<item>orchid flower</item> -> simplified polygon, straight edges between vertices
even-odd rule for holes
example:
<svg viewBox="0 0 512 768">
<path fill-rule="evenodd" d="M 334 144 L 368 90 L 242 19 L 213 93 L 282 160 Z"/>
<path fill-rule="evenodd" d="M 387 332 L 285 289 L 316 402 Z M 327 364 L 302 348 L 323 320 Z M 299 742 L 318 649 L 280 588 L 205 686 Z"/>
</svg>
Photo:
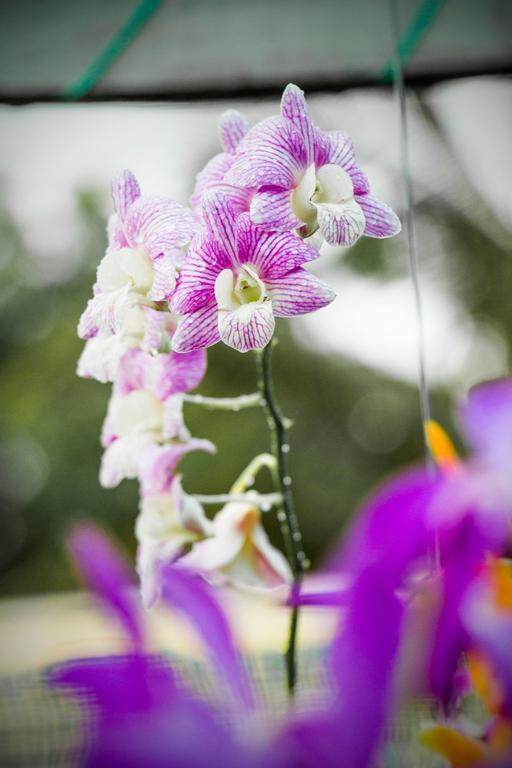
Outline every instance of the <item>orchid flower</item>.
<svg viewBox="0 0 512 768">
<path fill-rule="evenodd" d="M 206 190 L 221 183 L 232 164 L 236 150 L 240 142 L 247 132 L 248 128 L 247 120 L 240 112 L 230 109 L 222 114 L 219 121 L 219 130 L 220 140 L 223 151 L 212 158 L 197 176 L 194 191 L 191 198 L 191 207 L 197 219 L 202 221 L 202 201 Z M 247 206 L 250 199 L 247 198 Z"/>
<path fill-rule="evenodd" d="M 177 449 L 181 446 L 153 446 L 145 453 L 145 462 L 141 470 L 142 493 L 140 511 L 135 527 L 136 536 L 138 541 L 137 568 L 141 583 L 142 600 L 145 607 L 149 608 L 160 598 L 162 583 L 160 570 L 163 564 L 175 561 L 182 553 L 186 547 L 211 533 L 211 524 L 205 515 L 201 504 L 183 490 L 180 476 L 172 476 L 175 466 L 181 457 Z"/>
<path fill-rule="evenodd" d="M 183 249 L 190 241 L 195 228 L 192 212 L 175 201 L 162 197 L 141 197 L 138 183 L 131 172 L 125 171 L 113 181 L 113 197 L 116 212 L 109 222 L 107 252 L 98 267 L 94 294 L 80 320 L 78 331 L 80 337 L 86 340 L 101 334 L 122 334 L 129 310 L 136 306 L 145 305 L 168 300 L 173 293 L 176 281 L 176 271 L 183 258 Z"/>
<path fill-rule="evenodd" d="M 255 226 L 246 213 L 237 214 L 236 205 L 231 194 L 222 189 L 207 191 L 203 200 L 206 225 L 206 232 L 195 239 L 185 259 L 171 306 L 174 311 L 183 316 L 179 323 L 172 342 L 173 349 L 179 352 L 187 352 L 213 345 L 220 340 L 241 352 L 264 348 L 274 333 L 275 317 L 287 317 L 310 312 L 325 306 L 333 300 L 334 294 L 325 284 L 304 269 L 304 264 L 318 257 L 318 252 L 291 233 L 269 233 Z"/>
<path fill-rule="evenodd" d="M 250 215 L 253 222 L 268 230 L 288 231 L 295 230 L 303 237 L 308 237 L 319 231 L 326 242 L 332 245 L 352 245 L 363 235 L 381 238 L 396 235 L 400 230 L 400 221 L 391 209 L 371 194 L 367 178 L 356 163 L 351 138 L 339 131 L 324 132 L 314 125 L 310 117 L 303 93 L 296 85 L 289 84 L 283 93 L 280 116 L 263 120 L 250 130 L 237 147 L 234 161 L 223 179 L 227 183 L 251 190 Z"/>
<path fill-rule="evenodd" d="M 482 573 L 468 591 L 462 607 L 463 622 L 467 630 L 470 644 L 469 668 L 474 688 L 486 704 L 492 719 L 480 737 L 476 737 L 477 730 L 473 725 L 472 732 L 468 732 L 463 723 L 451 722 L 431 725 L 424 728 L 419 736 L 423 744 L 448 759 L 451 765 L 461 768 L 493 766 L 506 768 L 512 759 L 512 569 L 510 561 L 491 559 Z"/>
<path fill-rule="evenodd" d="M 217 514 L 211 524 L 210 535 L 192 546 L 190 553 L 184 556 L 180 561 L 182 565 L 198 571 L 214 581 L 221 583 L 226 581 L 238 588 L 255 591 L 268 589 L 290 584 L 292 580 L 290 568 L 286 559 L 279 550 L 272 546 L 261 523 L 261 511 L 249 502 L 229 502 Z"/>
<path fill-rule="evenodd" d="M 165 768 L 173 765 L 188 768 L 201 768 L 206 764 L 220 768 L 235 768 L 242 764 L 256 767 L 256 763 L 246 759 L 242 746 L 219 720 L 211 709 L 176 682 L 172 671 L 164 658 L 146 654 L 140 646 L 141 620 L 136 604 L 126 599 L 128 581 L 126 565 L 106 538 L 91 526 L 82 526 L 72 534 L 71 552 L 88 585 L 97 593 L 108 609 L 121 619 L 133 644 L 132 655 L 94 659 L 77 659 L 54 666 L 48 679 L 53 687 L 93 699 L 97 713 L 97 720 L 83 763 L 88 768 Z M 168 566 L 163 571 L 163 587 L 166 601 L 195 627 L 239 702 L 246 706 L 250 704 L 251 693 L 224 613 L 205 582 L 192 574 Z"/>
<path fill-rule="evenodd" d="M 214 450 L 210 442 L 190 438 L 183 421 L 182 408 L 182 393 L 196 386 L 203 377 L 206 365 L 205 353 L 201 350 L 185 355 L 170 353 L 153 356 L 134 348 L 123 356 L 103 427 L 102 444 L 105 449 L 100 472 L 100 481 L 104 487 L 114 487 L 124 478 L 133 478 L 137 477 L 146 460 L 145 451 L 154 445 L 160 445 L 173 441 L 171 450 L 181 456 L 191 450 Z"/>
</svg>

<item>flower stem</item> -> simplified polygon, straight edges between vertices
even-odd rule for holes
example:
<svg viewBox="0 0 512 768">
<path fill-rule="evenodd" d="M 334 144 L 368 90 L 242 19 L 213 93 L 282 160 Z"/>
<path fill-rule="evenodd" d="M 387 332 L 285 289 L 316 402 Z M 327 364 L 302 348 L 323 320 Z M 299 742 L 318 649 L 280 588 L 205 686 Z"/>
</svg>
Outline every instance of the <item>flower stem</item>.
<svg viewBox="0 0 512 768">
<path fill-rule="evenodd" d="M 296 602 L 306 565 L 306 559 L 302 544 L 302 536 L 295 511 L 291 486 L 292 481 L 289 472 L 289 445 L 287 441 L 287 420 L 282 415 L 274 396 L 271 369 L 271 350 L 274 342 L 270 342 L 262 351 L 257 351 L 258 375 L 258 383 L 260 395 L 265 404 L 271 438 L 271 448 L 276 464 L 272 471 L 274 486 L 282 495 L 282 505 L 278 511 L 278 515 L 288 560 L 293 574 L 294 582 L 292 593 Z M 292 609 L 286 655 L 287 688 L 290 696 L 294 695 L 297 679 L 296 658 L 299 609 L 295 604 Z"/>
<path fill-rule="evenodd" d="M 238 411 L 244 409 L 255 407 L 263 405 L 260 393 L 252 393 L 254 394 L 243 395 L 231 398 L 227 397 L 220 398 L 214 397 L 208 397 L 196 394 L 186 394 L 182 397 L 185 403 L 193 404 L 204 407 L 211 410 L 221 410 Z"/>
</svg>

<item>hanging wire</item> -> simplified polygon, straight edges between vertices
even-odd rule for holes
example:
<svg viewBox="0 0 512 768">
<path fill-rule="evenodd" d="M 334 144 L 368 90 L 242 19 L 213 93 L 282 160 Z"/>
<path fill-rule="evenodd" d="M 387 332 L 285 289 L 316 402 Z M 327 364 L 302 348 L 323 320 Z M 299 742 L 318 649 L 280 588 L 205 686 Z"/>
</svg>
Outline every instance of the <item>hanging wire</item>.
<svg viewBox="0 0 512 768">
<path fill-rule="evenodd" d="M 419 259 L 415 225 L 413 182 L 410 168 L 409 149 L 409 135 L 407 109 L 401 53 L 400 26 L 398 0 L 390 0 L 390 11 L 393 52 L 391 69 L 400 112 L 400 157 L 405 207 L 405 228 L 408 246 L 408 261 L 414 300 L 417 335 L 418 369 L 418 385 L 424 444 L 427 466 L 434 468 L 434 463 L 426 426 L 431 421 L 431 409 L 426 367 L 426 356 L 423 309 L 419 273 Z"/>
<path fill-rule="evenodd" d="M 149 19 L 161 4 L 162 0 L 141 0 L 128 18 L 122 25 L 103 49 L 98 53 L 84 73 L 67 87 L 62 94 L 63 98 L 71 100 L 78 100 L 89 93 L 122 54 L 139 33 Z"/>
</svg>

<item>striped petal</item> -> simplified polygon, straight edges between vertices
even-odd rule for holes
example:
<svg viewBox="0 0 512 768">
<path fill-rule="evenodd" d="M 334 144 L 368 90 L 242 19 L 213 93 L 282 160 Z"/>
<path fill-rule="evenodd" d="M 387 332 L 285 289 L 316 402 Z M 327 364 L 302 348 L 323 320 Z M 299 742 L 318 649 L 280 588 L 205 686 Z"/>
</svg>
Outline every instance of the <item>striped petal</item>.
<svg viewBox="0 0 512 768">
<path fill-rule="evenodd" d="M 204 451 L 208 453 L 215 453 L 215 447 L 209 440 L 193 438 L 183 443 L 175 443 L 164 445 L 150 445 L 144 452 L 140 463 L 139 478 L 141 485 L 141 492 L 143 497 L 168 492 L 172 484 L 176 467 L 184 456 L 190 452 L 197 450 Z"/>
<path fill-rule="evenodd" d="M 201 234 L 194 239 L 185 260 L 179 276 L 177 286 L 171 301 L 172 311 L 178 314 L 187 314 L 194 312 L 211 303 L 214 299 L 215 282 L 219 273 L 225 269 L 232 268 L 231 260 L 226 252 L 217 241 L 207 234 Z"/>
<path fill-rule="evenodd" d="M 175 333 L 172 340 L 172 349 L 177 352 L 183 353 L 211 346 L 220 341 L 220 336 L 217 321 L 217 317 L 218 311 L 216 301 L 180 319 Z"/>
<path fill-rule="evenodd" d="M 226 182 L 239 186 L 256 188 L 265 185 L 271 185 L 291 189 L 294 184 L 296 174 L 307 167 L 307 155 L 302 137 L 297 129 L 291 121 L 277 117 L 271 117 L 262 121 L 249 131 L 238 147 L 232 167 L 226 176 Z"/>
<path fill-rule="evenodd" d="M 113 179 L 112 186 L 112 193 L 115 210 L 122 223 L 125 220 L 129 209 L 134 202 L 140 197 L 140 187 L 135 177 L 132 172 L 127 169 Z"/>
<path fill-rule="evenodd" d="M 148 294 L 149 299 L 155 301 L 168 301 L 171 297 L 176 286 L 176 276 L 177 272 L 176 255 L 181 256 L 182 252 L 177 249 L 173 249 L 167 253 L 162 253 L 155 258 L 152 263 L 153 269 L 153 282 L 150 290 Z"/>
<path fill-rule="evenodd" d="M 265 281 L 271 299 L 274 314 L 278 317 L 288 317 L 308 313 L 320 309 L 333 301 L 336 295 L 326 284 L 303 269 L 299 269 L 280 278 Z"/>
<path fill-rule="evenodd" d="M 246 352 L 251 350 L 264 348 L 272 337 L 275 326 L 275 322 L 271 302 L 252 302 L 241 306 L 234 310 L 219 313 L 218 324 L 221 339 L 224 343 L 240 352 Z"/>
<path fill-rule="evenodd" d="M 193 212 L 198 219 L 202 219 L 202 202 L 205 191 L 209 188 L 219 183 L 223 180 L 225 175 L 232 165 L 233 159 L 230 154 L 224 152 L 214 156 L 197 175 L 194 190 L 190 201 Z"/>
<path fill-rule="evenodd" d="M 319 252 L 292 232 L 272 233 L 267 232 L 253 224 L 247 215 L 242 214 L 237 221 L 237 231 L 238 249 L 243 261 L 255 265 L 260 278 L 264 281 L 282 276 L 307 262 L 317 259 Z"/>
<path fill-rule="evenodd" d="M 234 154 L 240 142 L 247 132 L 249 127 L 246 119 L 239 111 L 230 109 L 224 112 L 220 118 L 219 125 L 220 141 L 225 153 Z"/>
<path fill-rule="evenodd" d="M 399 218 L 389 206 L 370 195 L 357 196 L 357 203 L 361 208 L 365 217 L 365 223 L 364 234 L 368 236 L 379 238 L 384 238 L 393 236 L 397 234 L 401 231 L 401 224 Z"/>
<path fill-rule="evenodd" d="M 208 230 L 213 237 L 218 240 L 225 252 L 234 264 L 238 264 L 238 257 L 236 245 L 236 230 L 235 225 L 237 214 L 236 206 L 231 198 L 231 189 L 215 187 L 206 191 L 203 200 L 203 213 L 205 222 Z"/>
<path fill-rule="evenodd" d="M 161 400 L 165 400 L 172 395 L 189 391 L 197 387 L 205 375 L 207 364 L 207 356 L 204 348 L 189 353 L 181 354 L 174 352 L 164 355 L 160 355 L 156 358 L 158 366 L 158 380 L 156 393 Z"/>
<path fill-rule="evenodd" d="M 351 200 L 343 203 L 332 204 L 328 203 L 316 204 L 318 225 L 327 243 L 334 246 L 348 246 L 352 245 L 361 237 L 364 232 L 365 224 L 365 217 L 361 208 L 355 200 Z"/>
<path fill-rule="evenodd" d="M 293 212 L 291 202 L 291 191 L 288 189 L 283 189 L 276 187 L 266 187 L 256 193 L 252 198 L 250 205 L 250 213 L 251 219 L 254 223 L 268 230 L 279 231 L 288 231 L 299 228 L 304 224 Z"/>
<path fill-rule="evenodd" d="M 290 120 L 300 134 L 303 142 L 306 161 L 308 165 L 312 162 L 314 155 L 315 130 L 308 110 L 303 91 L 294 84 L 289 84 L 285 89 L 282 96 L 281 105 L 281 116 Z"/>
<path fill-rule="evenodd" d="M 151 258 L 155 258 L 161 254 L 166 253 L 174 248 L 186 245 L 190 240 L 196 226 L 191 210 L 170 199 L 163 197 L 145 197 L 137 199 L 130 208 L 124 224 L 125 235 L 133 247 L 146 247 Z"/>
</svg>

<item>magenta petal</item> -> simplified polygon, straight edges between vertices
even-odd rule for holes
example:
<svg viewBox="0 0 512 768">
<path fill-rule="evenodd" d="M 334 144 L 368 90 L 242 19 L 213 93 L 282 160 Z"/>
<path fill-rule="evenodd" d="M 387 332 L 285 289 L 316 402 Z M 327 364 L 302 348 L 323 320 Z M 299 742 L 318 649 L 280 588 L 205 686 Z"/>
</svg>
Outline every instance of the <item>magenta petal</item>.
<svg viewBox="0 0 512 768">
<path fill-rule="evenodd" d="M 356 199 L 358 204 L 362 209 L 365 216 L 365 226 L 364 235 L 380 238 L 390 237 L 399 233 L 401 229 L 401 224 L 399 218 L 389 206 L 381 202 L 371 195 L 357 195 Z"/>
<path fill-rule="evenodd" d="M 397 585 L 384 562 L 367 566 L 356 579 L 348 594 L 347 603 L 340 621 L 340 627 L 331 647 L 331 668 L 338 687 L 339 699 L 337 710 L 339 721 L 339 729 L 335 737 L 339 755 L 343 753 L 345 764 L 353 768 L 365 768 L 370 765 L 371 758 L 383 736 L 392 716 L 394 671 L 400 642 L 403 614 L 403 605 L 396 594 Z"/>
<path fill-rule="evenodd" d="M 209 231 L 221 244 L 223 249 L 229 256 L 233 264 L 238 264 L 238 256 L 236 246 L 236 232 L 235 225 L 237 213 L 236 208 L 230 198 L 230 190 L 218 187 L 212 187 L 206 191 L 203 200 L 203 213 L 206 224 Z"/>
<path fill-rule="evenodd" d="M 218 328 L 218 309 L 216 303 L 212 303 L 180 319 L 175 333 L 172 340 L 172 347 L 174 351 L 182 353 L 189 352 L 214 345 L 220 340 L 220 336 Z"/>
<path fill-rule="evenodd" d="M 281 115 L 291 121 L 301 135 L 304 144 L 305 158 L 307 166 L 313 161 L 315 133 L 313 124 L 310 117 L 303 91 L 294 84 L 289 84 L 285 89 L 282 96 L 281 105 Z"/>
<path fill-rule="evenodd" d="M 301 227 L 303 223 L 293 212 L 291 204 L 291 192 L 288 188 L 284 190 L 276 187 L 266 187 L 254 194 L 251 200 L 250 207 L 250 216 L 255 225 L 259 225 L 268 230 L 289 231 Z"/>
<path fill-rule="evenodd" d="M 198 218 L 202 218 L 202 201 L 204 193 L 208 188 L 221 182 L 232 164 L 233 159 L 230 154 L 223 152 L 213 157 L 197 175 L 194 190 L 191 199 L 191 206 L 194 213 Z"/>
<path fill-rule="evenodd" d="M 240 142 L 247 132 L 249 127 L 246 118 L 237 110 L 230 109 L 226 111 L 221 115 L 219 123 L 219 130 L 221 143 L 225 152 L 232 155 L 237 148 Z"/>
<path fill-rule="evenodd" d="M 311 312 L 320 309 L 333 301 L 336 295 L 327 285 L 305 270 L 298 269 L 280 278 L 265 281 L 270 294 L 274 314 L 279 317 L 288 317 Z"/>
<path fill-rule="evenodd" d="M 140 187 L 135 177 L 130 170 L 125 170 L 112 180 L 112 192 L 115 210 L 122 222 L 125 220 L 130 207 L 140 196 Z"/>
<path fill-rule="evenodd" d="M 107 236 L 109 249 L 119 250 L 130 246 L 125 236 L 119 216 L 114 213 L 109 218 L 107 225 Z"/>
<path fill-rule="evenodd" d="M 235 310 L 220 312 L 218 324 L 221 339 L 224 343 L 242 353 L 257 349 L 263 349 L 271 339 L 275 328 L 275 320 L 270 302 L 255 303 L 244 305 Z"/>
<path fill-rule="evenodd" d="M 153 258 L 174 248 L 186 245 L 190 240 L 196 226 L 191 210 L 172 200 L 164 197 L 145 197 L 139 199 L 130 207 L 124 225 L 126 236 L 132 247 L 148 247 L 149 255 Z"/>
<path fill-rule="evenodd" d="M 512 454 L 512 378 L 503 378 L 481 384 L 472 389 L 459 412 L 459 419 L 464 432 L 479 456 L 485 461 L 503 467 L 508 467 Z"/>
<path fill-rule="evenodd" d="M 340 131 L 325 132 L 317 130 L 319 137 L 315 159 L 317 166 L 321 166 L 327 164 L 332 164 L 340 166 L 346 170 L 354 164 L 354 149 L 352 139 L 346 134 Z"/>
<path fill-rule="evenodd" d="M 173 248 L 170 252 L 163 253 L 153 260 L 153 282 L 148 297 L 152 301 L 168 301 L 171 297 L 174 291 L 176 284 L 176 277 L 177 271 L 176 266 L 176 255 L 182 257 L 182 253 Z M 178 251 L 175 256 L 173 250 Z"/>
<path fill-rule="evenodd" d="M 148 372 L 152 369 L 154 358 L 149 354 L 138 348 L 134 348 L 127 351 L 123 356 L 120 362 L 114 388 L 115 395 L 125 396 L 134 390 L 144 389 L 147 381 L 150 377 Z"/>
<path fill-rule="evenodd" d="M 194 238 L 179 275 L 177 286 L 173 295 L 171 305 L 172 311 L 178 314 L 187 314 L 199 310 L 215 300 L 215 286 L 216 278 L 223 269 L 232 268 L 232 263 L 228 254 L 218 242 L 210 235 L 204 233 Z"/>
<path fill-rule="evenodd" d="M 225 181 L 236 186 L 257 188 L 264 185 L 270 185 L 291 189 L 295 183 L 296 174 L 307 167 L 307 156 L 301 135 L 290 121 L 277 117 L 272 117 L 264 120 L 250 130 L 238 147 L 232 167 L 226 176 Z"/>
<path fill-rule="evenodd" d="M 162 567 L 163 597 L 171 607 L 183 614 L 194 627 L 215 661 L 223 678 L 227 681 L 234 694 L 248 707 L 252 702 L 252 695 L 248 679 L 245 673 L 235 646 L 231 631 L 225 615 L 216 599 L 212 590 L 201 577 L 178 567 L 168 565 Z"/>
<path fill-rule="evenodd" d="M 143 631 L 138 602 L 133 589 L 133 575 L 127 563 L 108 536 L 98 528 L 90 524 L 82 524 L 74 529 L 67 539 L 68 549 L 88 588 L 100 597 L 121 622 L 128 634 L 134 648 L 140 650 L 142 646 Z"/>
<path fill-rule="evenodd" d="M 355 200 L 349 202 L 338 204 L 321 204 L 317 205 L 317 217 L 319 228 L 327 243 L 334 246 L 349 246 L 354 244 L 363 234 L 365 226 L 365 218 L 361 208 Z"/>
<path fill-rule="evenodd" d="M 204 348 L 184 354 L 174 352 L 164 355 L 159 355 L 156 359 L 160 365 L 157 378 L 156 391 L 157 396 L 163 401 L 173 394 L 190 391 L 199 385 L 205 374 L 207 365 L 207 356 Z"/>
<path fill-rule="evenodd" d="M 308 262 L 315 260 L 319 257 L 319 252 L 292 232 L 270 233 L 255 225 L 246 214 L 241 214 L 237 221 L 237 236 L 238 250 L 242 261 L 250 263 L 257 267 L 260 278 L 264 281 L 280 277 Z"/>
<path fill-rule="evenodd" d="M 146 496 L 159 494 L 168 492 L 172 483 L 176 467 L 183 457 L 192 451 L 199 450 L 211 453 L 215 452 L 215 446 L 206 439 L 193 438 L 183 443 L 175 443 L 158 446 L 153 444 L 145 450 L 140 462 L 139 479 L 141 483 L 141 495 Z"/>
</svg>

